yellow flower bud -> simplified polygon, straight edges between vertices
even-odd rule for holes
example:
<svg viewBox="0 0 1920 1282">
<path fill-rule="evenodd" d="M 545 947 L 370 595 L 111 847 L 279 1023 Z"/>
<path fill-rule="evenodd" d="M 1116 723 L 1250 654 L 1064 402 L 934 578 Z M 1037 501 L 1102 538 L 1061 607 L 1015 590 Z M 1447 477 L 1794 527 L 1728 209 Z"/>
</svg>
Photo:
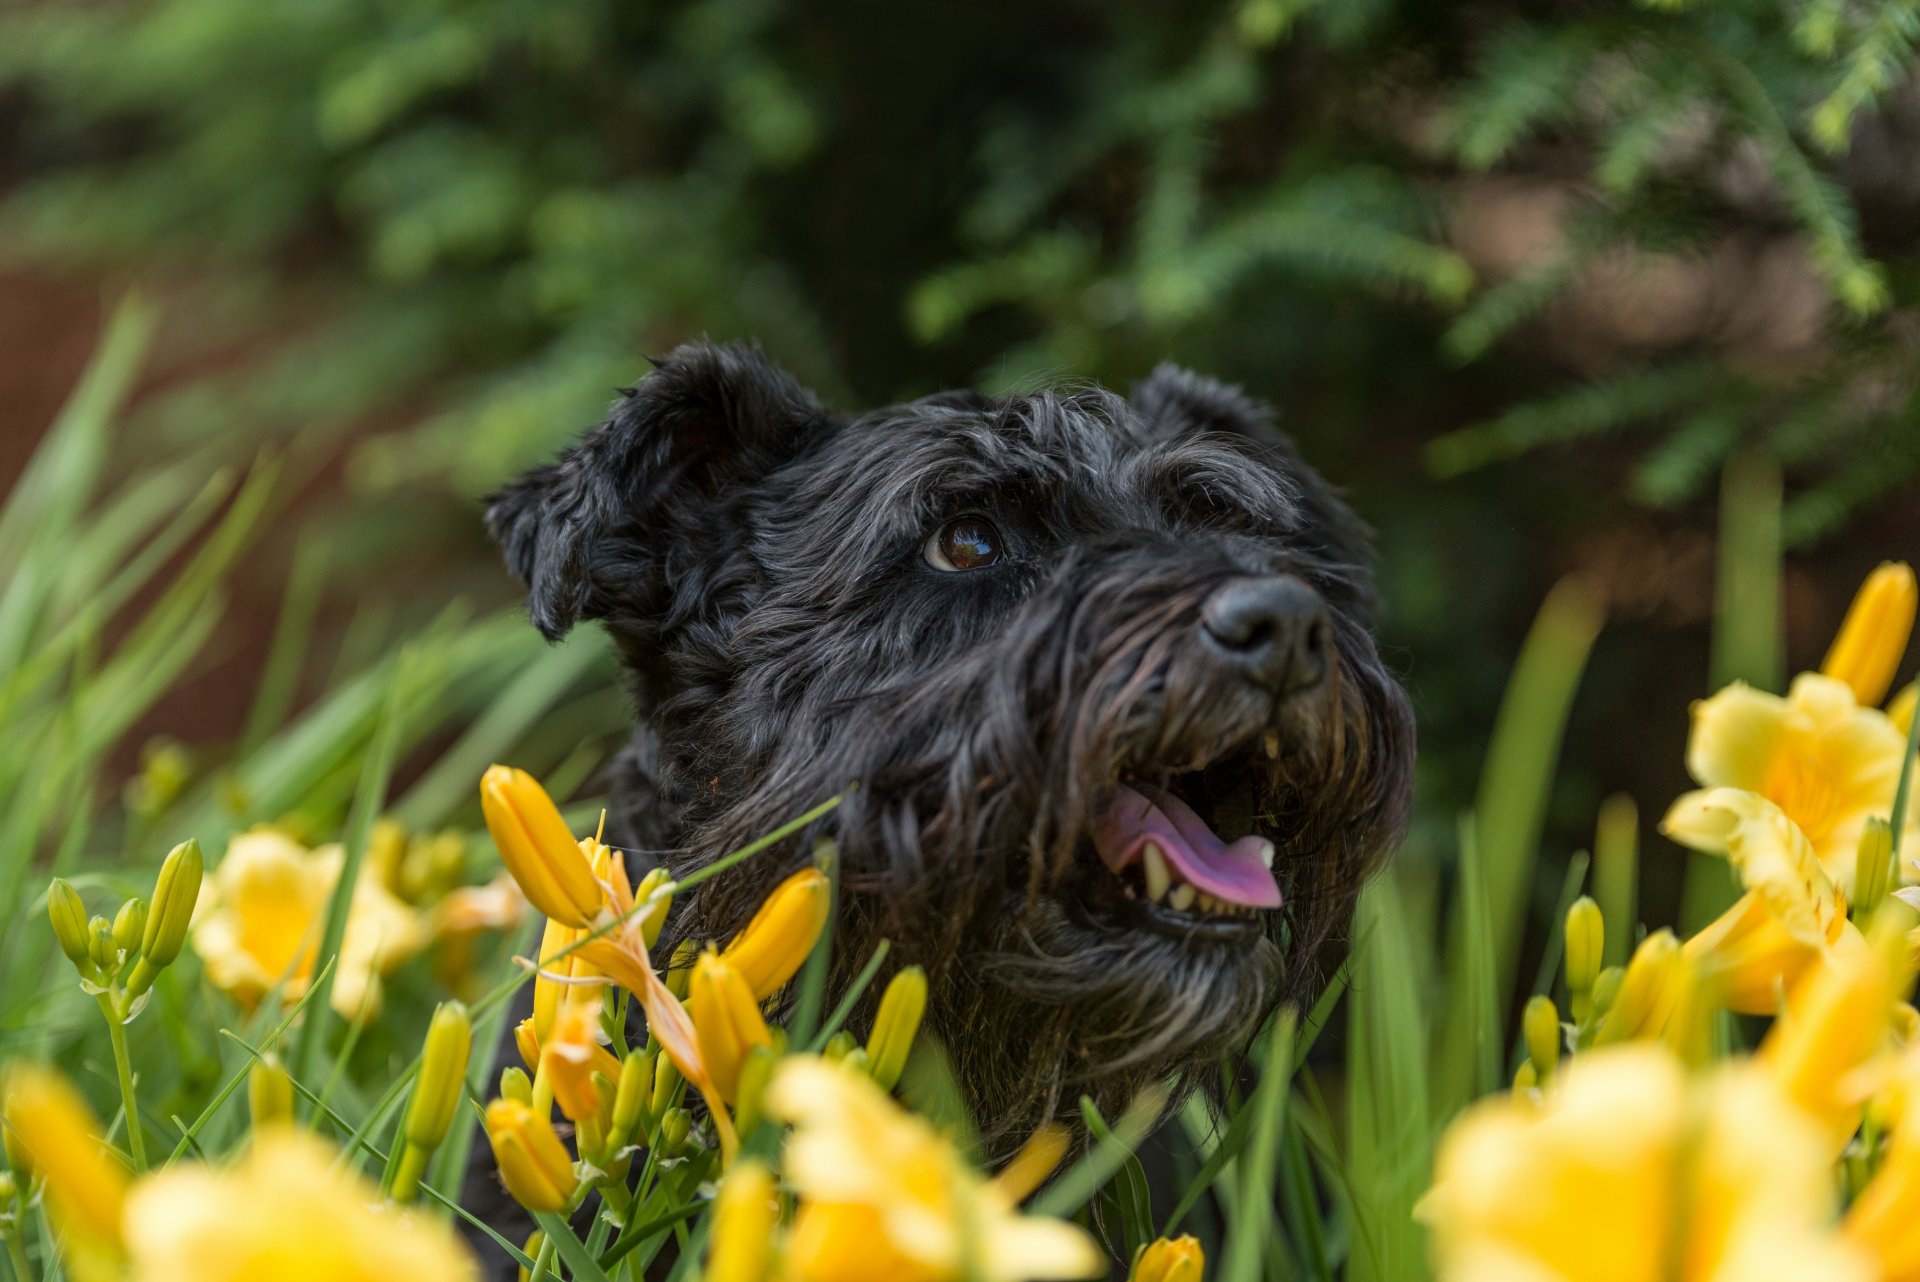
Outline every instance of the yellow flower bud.
<svg viewBox="0 0 1920 1282">
<path fill-rule="evenodd" d="M 678 1069 L 669 1056 L 662 1054 L 655 1061 L 654 1074 L 646 1117 L 655 1121 L 663 1117 L 678 1101 L 683 1080 Z"/>
<path fill-rule="evenodd" d="M 91 933 L 84 902 L 78 892 L 65 879 L 55 878 L 49 887 L 48 910 L 52 929 L 61 950 L 73 965 L 85 975 L 93 973 L 94 967 L 89 952 Z"/>
<path fill-rule="evenodd" d="M 112 937 L 111 923 L 103 916 L 96 914 L 89 919 L 89 955 L 96 972 L 110 972 L 116 969 L 119 963 L 118 953 Z"/>
<path fill-rule="evenodd" d="M 780 1053 L 772 1046 L 756 1046 L 749 1051 L 741 1067 L 737 1089 L 736 1114 L 736 1128 L 742 1137 L 748 1136 L 762 1118 L 765 1093 L 780 1059 Z"/>
<path fill-rule="evenodd" d="M 657 1057 L 633 1052 L 622 1061 L 616 1087 L 610 1125 L 609 1145 L 616 1150 L 631 1143 L 646 1115 L 653 1088 L 654 1065 Z"/>
<path fill-rule="evenodd" d="M 275 1125 L 291 1122 L 294 1116 L 295 1092 L 293 1082 L 278 1058 L 270 1054 L 255 1061 L 249 1071 L 248 1084 L 249 1111 L 252 1128 L 256 1131 Z"/>
<path fill-rule="evenodd" d="M 1886 715 L 1903 738 L 1911 732 L 1916 706 L 1920 706 L 1920 681 L 1909 685 L 1899 692 L 1887 705 Z"/>
<path fill-rule="evenodd" d="M 1551 998 L 1537 994 L 1526 1003 L 1523 1019 L 1523 1029 L 1530 1062 L 1535 1066 L 1537 1081 L 1543 1083 L 1550 1082 L 1558 1066 L 1561 1048 L 1561 1028 L 1557 1009 Z"/>
<path fill-rule="evenodd" d="M 722 1180 L 714 1198 L 710 1238 L 711 1246 L 703 1282 L 762 1282 L 768 1272 L 774 1231 L 780 1214 L 772 1174 L 762 1162 L 745 1158 L 735 1164 Z"/>
<path fill-rule="evenodd" d="M 126 986 L 129 997 L 138 997 L 149 989 L 159 972 L 175 960 L 186 938 L 198 898 L 204 870 L 203 856 L 197 842 L 190 840 L 174 848 L 164 861 L 158 877 L 141 943 L 140 956 L 128 978 Z"/>
<path fill-rule="evenodd" d="M 664 983 L 672 995 L 684 1002 L 687 997 L 692 967 L 700 951 L 700 945 L 692 940 L 683 940 L 674 948 L 664 975 Z"/>
<path fill-rule="evenodd" d="M 509 1193 L 523 1206 L 535 1212 L 564 1212 L 570 1205 L 578 1186 L 572 1161 L 549 1120 L 518 1100 L 502 1098 L 489 1103 L 484 1122 L 502 1179 Z"/>
<path fill-rule="evenodd" d="M 527 1239 L 521 1250 L 530 1259 L 537 1260 L 545 1247 L 546 1239 L 543 1231 L 535 1230 Z M 518 1282 L 530 1282 L 530 1272 L 524 1265 L 518 1269 Z"/>
<path fill-rule="evenodd" d="M 1851 686 L 1859 705 L 1874 708 L 1886 697 L 1908 645 L 1920 600 L 1920 587 L 1910 566 L 1891 562 L 1880 565 L 1860 588 L 1820 671 Z"/>
<path fill-rule="evenodd" d="M 833 1034 L 826 1043 L 823 1049 L 823 1057 L 829 1061 L 838 1062 L 846 1059 L 859 1046 L 850 1031 L 843 1029 Z"/>
<path fill-rule="evenodd" d="M 0 1170 L 0 1225 L 4 1225 L 12 1212 L 12 1208 L 20 1192 L 20 1180 L 9 1170 Z"/>
<path fill-rule="evenodd" d="M 808 867 L 784 880 L 764 902 L 746 927 L 728 944 L 722 956 L 744 978 L 757 1003 L 772 996 L 800 969 L 823 929 L 830 906 L 832 884 L 818 868 Z"/>
<path fill-rule="evenodd" d="M 1853 914 L 1856 920 L 1866 920 L 1879 909 L 1894 878 L 1893 832 L 1890 821 L 1877 817 L 1870 817 L 1862 830 L 1856 853 Z"/>
<path fill-rule="evenodd" d="M 1670 930 L 1663 930 L 1648 936 L 1634 953 L 1620 982 L 1620 988 L 1595 1038 L 1596 1046 L 1643 1037 L 1656 1037 L 1663 1031 L 1680 989 L 1673 981 L 1682 960 L 1680 945 Z"/>
<path fill-rule="evenodd" d="M 532 1080 L 524 1069 L 510 1066 L 502 1070 L 499 1085 L 499 1092 L 502 1097 L 524 1104 L 532 1105 Z"/>
<path fill-rule="evenodd" d="M 1147 1245 L 1139 1254 L 1128 1277 L 1128 1282 L 1201 1282 L 1204 1266 L 1204 1251 L 1195 1237 L 1188 1235 L 1174 1239 L 1160 1238 Z"/>
<path fill-rule="evenodd" d="M 516 1048 L 529 1072 L 537 1070 L 540 1056 L 540 1045 L 535 1029 L 535 1021 L 533 1017 L 529 1017 L 516 1024 L 514 1031 L 514 1037 Z"/>
<path fill-rule="evenodd" d="M 130 953 L 138 947 L 142 940 L 148 916 L 148 906 L 144 900 L 136 897 L 123 902 L 112 923 L 112 937 L 116 948 L 123 952 Z"/>
<path fill-rule="evenodd" d="M 537 1040 L 550 1035 L 553 1024 L 562 1005 L 581 994 L 573 987 L 546 976 L 572 977 L 590 970 L 578 953 L 559 956 L 586 936 L 587 931 L 571 927 L 550 917 L 545 924 L 539 951 L 539 970 L 534 980 L 533 1011 L 529 1025 Z"/>
<path fill-rule="evenodd" d="M 98 1123 L 80 1095 L 56 1072 L 36 1065 L 16 1064 L 9 1069 L 0 1090 L 0 1121 L 14 1133 L 34 1172 L 41 1177 L 57 1223 L 68 1233 L 95 1247 L 118 1247 L 128 1175 L 106 1151 Z"/>
<path fill-rule="evenodd" d="M 672 893 L 663 894 L 656 905 L 642 913 L 641 926 L 643 939 L 649 951 L 656 946 L 672 902 Z M 643 904 L 663 885 L 671 880 L 666 868 L 654 868 L 645 875 L 634 893 L 634 903 Z"/>
<path fill-rule="evenodd" d="M 1585 1023 L 1591 1012 L 1591 991 L 1603 964 L 1605 940 L 1604 920 L 1598 903 L 1592 897 L 1582 896 L 1568 909 L 1564 929 L 1564 955 L 1566 976 L 1576 1023 Z"/>
<path fill-rule="evenodd" d="M 603 1094 L 594 1080 L 596 1073 L 610 1082 L 619 1079 L 621 1067 L 609 1050 L 599 1042 L 598 1010 L 576 1002 L 563 1008 L 552 1036 L 540 1046 L 540 1069 L 564 1115 L 577 1124 L 598 1116 Z"/>
<path fill-rule="evenodd" d="M 1528 1059 L 1521 1063 L 1515 1073 L 1512 1085 L 1512 1093 L 1519 1098 L 1527 1096 L 1538 1088 L 1539 1082 L 1537 1069 L 1532 1060 Z"/>
<path fill-rule="evenodd" d="M 471 1052 L 472 1034 L 470 1017 L 463 1003 L 448 1000 L 436 1008 L 426 1036 L 421 1063 L 405 1119 L 404 1132 L 407 1142 L 432 1150 L 443 1142 L 462 1098 L 464 1080 Z"/>
<path fill-rule="evenodd" d="M 741 1063 L 752 1046 L 770 1045 L 770 1033 L 746 978 L 721 955 L 709 952 L 698 958 L 691 978 L 687 1006 L 697 1034 L 700 1053 L 719 1096 L 730 1105 L 735 1101 Z"/>
<path fill-rule="evenodd" d="M 927 999 L 927 979 L 921 966 L 909 966 L 895 975 L 886 988 L 877 1012 L 872 1032 L 866 1044 L 870 1075 L 883 1090 L 891 1091 L 899 1080 L 925 1010 Z"/>
<path fill-rule="evenodd" d="M 604 897 L 585 856 L 547 792 L 532 776 L 511 767 L 495 765 L 488 769 L 481 782 L 483 814 L 504 863 L 531 903 L 549 917 L 573 927 L 586 927 L 601 909 Z"/>
</svg>

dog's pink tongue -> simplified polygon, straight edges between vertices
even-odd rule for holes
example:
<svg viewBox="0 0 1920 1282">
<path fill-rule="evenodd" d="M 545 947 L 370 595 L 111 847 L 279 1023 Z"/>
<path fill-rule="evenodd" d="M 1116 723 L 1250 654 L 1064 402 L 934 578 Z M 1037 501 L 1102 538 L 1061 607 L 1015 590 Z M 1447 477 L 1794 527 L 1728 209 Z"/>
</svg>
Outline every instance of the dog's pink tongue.
<svg viewBox="0 0 1920 1282">
<path fill-rule="evenodd" d="M 1156 843 L 1182 879 L 1198 890 L 1232 903 L 1264 909 L 1278 908 L 1282 901 L 1281 891 L 1263 856 L 1269 846 L 1263 838 L 1251 835 L 1226 844 L 1189 807 L 1169 793 L 1148 786 L 1132 787 L 1119 785 L 1113 800 L 1095 823 L 1092 838 L 1102 861 L 1117 873 L 1139 860 L 1148 841 Z"/>
</svg>

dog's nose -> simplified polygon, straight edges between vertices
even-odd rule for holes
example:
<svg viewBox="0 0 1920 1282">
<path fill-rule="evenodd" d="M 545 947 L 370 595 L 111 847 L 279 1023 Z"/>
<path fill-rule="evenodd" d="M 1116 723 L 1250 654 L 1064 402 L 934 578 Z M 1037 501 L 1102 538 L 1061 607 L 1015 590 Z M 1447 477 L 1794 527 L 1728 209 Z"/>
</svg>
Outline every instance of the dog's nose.
<svg viewBox="0 0 1920 1282">
<path fill-rule="evenodd" d="M 1314 687 L 1325 679 L 1331 642 L 1331 624 L 1323 601 L 1300 578 L 1285 577 L 1233 580 L 1215 592 L 1202 609 L 1202 627 L 1217 652 L 1254 682 L 1282 697 Z"/>
</svg>

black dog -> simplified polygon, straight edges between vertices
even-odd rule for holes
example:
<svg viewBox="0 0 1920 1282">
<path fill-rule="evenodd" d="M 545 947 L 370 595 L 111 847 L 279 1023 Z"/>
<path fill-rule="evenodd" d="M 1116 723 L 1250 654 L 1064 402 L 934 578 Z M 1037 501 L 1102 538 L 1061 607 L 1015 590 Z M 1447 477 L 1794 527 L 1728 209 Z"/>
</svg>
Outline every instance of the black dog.
<svg viewBox="0 0 1920 1282">
<path fill-rule="evenodd" d="M 1233 389 L 1167 365 L 1125 398 L 1100 390 L 998 397 L 953 392 L 851 418 L 830 411 L 753 348 L 694 344 L 676 350 L 573 449 L 496 495 L 487 516 L 543 632 L 556 639 L 581 619 L 603 619 L 629 669 L 640 721 L 614 781 L 620 840 L 688 873 L 841 792 L 847 800 L 820 825 L 841 850 L 840 984 L 883 936 L 931 977 L 930 1025 L 944 1040 L 989 1152 L 1002 1155 L 1044 1119 L 1075 1117 L 1083 1093 L 1111 1117 L 1145 1084 L 1171 1081 L 1174 1101 L 1207 1080 L 1280 1001 L 1310 997 L 1362 883 L 1398 837 L 1408 804 L 1414 736 L 1407 702 L 1373 644 L 1366 531 L 1252 402 Z M 809 849 L 799 842 L 714 879 L 676 906 L 666 941 L 728 938 Z"/>
</svg>

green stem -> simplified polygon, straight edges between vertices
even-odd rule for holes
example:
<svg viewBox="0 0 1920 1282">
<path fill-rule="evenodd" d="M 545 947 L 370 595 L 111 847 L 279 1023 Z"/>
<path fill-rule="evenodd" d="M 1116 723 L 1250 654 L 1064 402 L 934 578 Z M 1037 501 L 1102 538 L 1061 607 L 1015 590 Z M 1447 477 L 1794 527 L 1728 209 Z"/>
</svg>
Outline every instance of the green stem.
<svg viewBox="0 0 1920 1282">
<path fill-rule="evenodd" d="M 549 1235 L 543 1239 L 541 1247 L 535 1259 L 535 1264 L 529 1276 L 529 1282 L 542 1282 L 552 1276 L 551 1270 L 557 1246 Z"/>
<path fill-rule="evenodd" d="M 125 1027 L 109 994 L 99 993 L 96 999 L 107 1022 L 126 1118 L 129 1147 L 136 1175 L 147 1170 L 147 1160 L 130 1061 L 125 1035 Z"/>
</svg>

